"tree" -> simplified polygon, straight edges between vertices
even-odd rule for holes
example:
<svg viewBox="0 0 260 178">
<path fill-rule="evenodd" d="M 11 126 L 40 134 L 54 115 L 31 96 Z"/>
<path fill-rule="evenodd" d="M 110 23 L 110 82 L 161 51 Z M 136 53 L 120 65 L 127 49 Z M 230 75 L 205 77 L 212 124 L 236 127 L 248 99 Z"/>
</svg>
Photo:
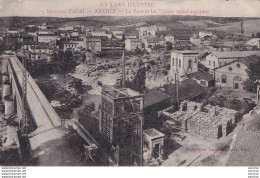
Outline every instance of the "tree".
<svg viewBox="0 0 260 178">
<path fill-rule="evenodd" d="M 256 93 L 257 85 L 253 80 L 249 79 L 248 79 L 243 83 L 244 85 L 244 89 L 250 92 L 252 92 Z"/>
<path fill-rule="evenodd" d="M 250 79 L 248 79 L 243 83 L 244 85 L 244 89 L 250 92 L 256 92 L 257 90 L 257 85 L 256 81 L 260 79 L 260 64 L 250 64 L 247 71 L 249 78 Z"/>
<path fill-rule="evenodd" d="M 3 54 L 4 50 L 5 50 L 5 46 L 4 43 L 0 42 L 0 55 Z"/>
<path fill-rule="evenodd" d="M 124 34 L 123 33 L 121 41 L 125 41 L 126 39 Z"/>
<path fill-rule="evenodd" d="M 260 38 L 260 32 L 259 32 L 255 34 L 255 38 Z"/>
<path fill-rule="evenodd" d="M 132 81 L 130 85 L 131 85 L 130 88 L 141 93 L 143 89 L 144 88 L 145 88 L 146 71 L 146 69 L 144 68 L 140 68 L 137 73 L 133 81 Z"/>
<path fill-rule="evenodd" d="M 172 50 L 173 48 L 171 43 L 168 43 L 167 46 L 167 50 Z"/>
<path fill-rule="evenodd" d="M 136 45 L 135 53 L 138 54 L 142 54 L 142 50 L 137 46 Z"/>
<path fill-rule="evenodd" d="M 58 56 L 57 65 L 58 73 L 62 74 L 64 77 L 64 79 L 67 73 L 72 71 L 76 67 L 76 63 L 73 59 L 73 56 L 71 51 L 66 51 L 64 52 L 60 52 L 60 54 Z"/>
</svg>

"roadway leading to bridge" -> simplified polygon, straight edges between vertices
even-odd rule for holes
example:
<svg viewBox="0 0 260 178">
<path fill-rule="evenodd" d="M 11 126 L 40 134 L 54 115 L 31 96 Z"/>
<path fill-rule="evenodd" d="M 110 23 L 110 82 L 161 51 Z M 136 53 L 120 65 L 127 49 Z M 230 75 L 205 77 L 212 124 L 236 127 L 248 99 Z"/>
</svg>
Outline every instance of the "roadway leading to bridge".
<svg viewBox="0 0 260 178">
<path fill-rule="evenodd" d="M 85 152 L 84 145 L 88 144 L 81 138 L 77 134 L 69 132 L 69 131 L 61 128 L 61 120 L 60 118 L 52 107 L 49 102 L 28 72 L 27 73 L 28 78 L 27 89 L 27 100 L 29 109 L 32 115 L 35 122 L 36 128 L 33 132 L 29 133 L 29 138 L 30 144 L 32 151 L 33 160 L 28 164 L 33 165 L 58 166 L 68 165 L 72 166 L 79 165 L 90 165 L 90 163 L 87 163 L 85 159 Z M 2 56 L 8 59 L 10 65 L 9 70 L 11 69 L 13 74 L 17 77 L 17 85 L 22 86 L 22 82 L 23 76 L 22 72 L 23 68 L 23 65 L 16 56 Z M 15 91 L 17 96 L 20 92 Z"/>
</svg>

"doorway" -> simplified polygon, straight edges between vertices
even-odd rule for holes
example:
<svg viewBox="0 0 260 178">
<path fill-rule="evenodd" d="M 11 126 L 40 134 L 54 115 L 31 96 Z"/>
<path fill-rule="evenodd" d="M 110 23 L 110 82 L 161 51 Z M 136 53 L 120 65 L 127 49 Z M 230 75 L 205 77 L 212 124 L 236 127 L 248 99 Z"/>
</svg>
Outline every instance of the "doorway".
<svg viewBox="0 0 260 178">
<path fill-rule="evenodd" d="M 158 144 L 155 144 L 154 151 L 154 158 L 158 158 L 159 156 L 160 146 L 159 142 Z"/>
<path fill-rule="evenodd" d="M 222 129 L 222 125 L 219 125 L 218 128 L 218 140 L 221 136 L 222 137 L 223 134 Z"/>
</svg>

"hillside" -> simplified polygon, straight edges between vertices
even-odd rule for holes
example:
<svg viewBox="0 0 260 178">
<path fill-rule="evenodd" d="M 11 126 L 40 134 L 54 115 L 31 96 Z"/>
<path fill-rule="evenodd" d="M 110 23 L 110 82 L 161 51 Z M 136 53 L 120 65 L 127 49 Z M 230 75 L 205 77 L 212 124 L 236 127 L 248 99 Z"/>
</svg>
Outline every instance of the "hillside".
<svg viewBox="0 0 260 178">
<path fill-rule="evenodd" d="M 210 30 L 224 31 L 230 33 L 237 34 L 237 35 L 241 34 L 241 22 L 233 22 L 235 23 L 231 23 L 224 25 L 220 25 L 222 26 L 207 28 Z M 255 19 L 253 20 L 245 20 L 244 23 L 244 35 L 247 36 L 252 36 L 252 33 L 260 32 L 260 19 Z"/>
<path fill-rule="evenodd" d="M 75 25 L 79 25 L 99 27 L 105 25 L 126 25 L 138 23 L 145 22 L 151 25 L 155 24 L 160 25 L 165 25 L 168 27 L 173 27 L 177 29 L 190 28 L 191 24 L 195 24 L 200 20 L 199 24 L 203 23 L 203 27 L 207 26 L 207 24 L 220 25 L 231 23 L 239 22 L 243 20 L 256 19 L 254 18 L 226 18 L 216 17 L 184 16 L 178 16 L 172 15 L 166 16 L 162 16 L 137 16 L 133 17 L 127 16 L 97 16 L 85 17 L 69 18 L 47 17 L 0 17 L 0 27 L 9 27 L 13 26 L 18 27 L 23 26 L 29 24 L 33 24 L 37 25 L 46 22 L 50 25 L 56 26 Z"/>
</svg>

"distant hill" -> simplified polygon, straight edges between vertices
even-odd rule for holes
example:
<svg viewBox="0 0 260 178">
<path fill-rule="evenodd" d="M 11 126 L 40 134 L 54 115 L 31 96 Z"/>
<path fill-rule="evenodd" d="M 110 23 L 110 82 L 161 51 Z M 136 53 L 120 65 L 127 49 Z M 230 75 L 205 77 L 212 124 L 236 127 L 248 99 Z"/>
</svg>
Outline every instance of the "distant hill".
<svg viewBox="0 0 260 178">
<path fill-rule="evenodd" d="M 236 18 L 238 17 L 232 18 L 213 17 L 187 16 L 177 16 L 173 15 L 165 16 L 158 16 L 134 16 L 136 17 L 128 16 L 99 16 L 83 17 L 69 18 L 47 17 L 0 17 L 0 27 L 19 27 L 24 26 L 30 24 L 39 25 L 37 24 L 47 23 L 54 26 L 77 25 L 82 25 L 87 26 L 100 27 L 104 25 L 127 25 L 136 23 L 145 22 L 151 25 L 157 24 L 155 25 L 164 25 L 168 27 L 173 27 L 177 29 L 190 28 L 190 22 L 194 21 L 198 21 L 202 20 L 211 22 L 210 24 L 223 24 L 243 21 L 244 20 L 252 20 L 256 18 Z M 190 21 L 186 23 L 184 21 Z"/>
<path fill-rule="evenodd" d="M 210 28 L 207 29 L 211 30 L 222 31 L 239 35 L 241 35 L 241 22 L 232 22 L 234 23 L 230 23 L 223 25 L 219 26 Z M 244 20 L 243 26 L 244 28 L 244 35 L 247 36 L 252 36 L 252 33 L 255 33 L 260 32 L 260 19 L 254 19 L 252 20 Z"/>
</svg>

